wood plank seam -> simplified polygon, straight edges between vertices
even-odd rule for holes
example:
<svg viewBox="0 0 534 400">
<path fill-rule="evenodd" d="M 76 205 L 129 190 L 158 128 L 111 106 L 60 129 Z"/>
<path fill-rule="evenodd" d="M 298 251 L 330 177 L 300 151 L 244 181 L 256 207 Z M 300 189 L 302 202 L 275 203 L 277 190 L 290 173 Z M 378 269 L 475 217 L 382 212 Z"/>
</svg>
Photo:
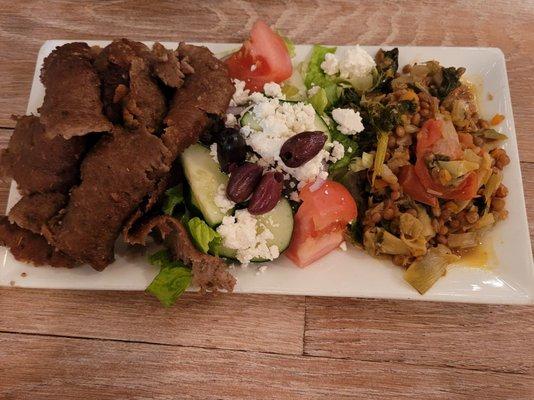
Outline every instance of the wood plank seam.
<svg viewBox="0 0 534 400">
<path fill-rule="evenodd" d="M 365 363 L 376 365 L 385 364 L 389 366 L 393 369 L 397 366 L 426 367 L 438 370 L 449 371 L 465 371 L 485 373 L 489 372 L 503 376 L 520 376 L 525 377 L 534 376 L 532 373 L 522 373 L 510 371 L 495 370 L 483 368 L 470 368 L 448 365 L 432 365 L 412 363 L 405 363 L 397 361 L 356 359 L 347 357 L 331 357 L 305 354 L 301 355 L 295 354 L 289 354 L 247 350 L 215 348 L 195 346 L 185 346 L 170 344 L 165 344 L 137 341 L 132 341 L 112 339 L 89 338 L 85 337 L 68 336 L 17 332 L 10 332 L 0 331 L 0 336 L 3 335 L 14 338 L 18 336 L 37 337 L 49 338 L 53 339 L 58 338 L 69 340 L 76 342 L 88 341 L 111 342 L 116 342 L 125 344 L 129 346 L 162 346 L 172 348 L 181 348 L 185 350 L 189 349 L 206 350 L 217 352 L 227 352 L 239 354 L 245 353 L 251 355 L 280 356 L 286 358 L 298 360 L 311 359 L 330 361 L 343 361 Z"/>
<path fill-rule="evenodd" d="M 155 342 L 140 340 L 133 340 L 114 338 L 104 338 L 85 336 L 79 335 L 81 336 L 47 333 L 42 333 L 18 331 L 0 330 L 0 335 L 4 334 L 11 335 L 20 335 L 34 337 L 71 339 L 90 340 L 105 342 L 114 342 L 125 343 L 135 345 L 149 345 L 169 347 L 174 347 L 188 349 L 196 349 L 220 351 L 227 351 L 243 353 L 251 353 L 267 355 L 290 356 L 304 356 L 304 351 L 300 354 L 288 352 L 265 351 L 245 349 L 240 349 L 228 347 L 189 345 L 184 345 L 169 343 Z M 351 358 L 342 358 L 318 356 L 311 355 L 308 357 L 312 357 L 324 359 L 342 359 L 351 360 Z"/>
</svg>

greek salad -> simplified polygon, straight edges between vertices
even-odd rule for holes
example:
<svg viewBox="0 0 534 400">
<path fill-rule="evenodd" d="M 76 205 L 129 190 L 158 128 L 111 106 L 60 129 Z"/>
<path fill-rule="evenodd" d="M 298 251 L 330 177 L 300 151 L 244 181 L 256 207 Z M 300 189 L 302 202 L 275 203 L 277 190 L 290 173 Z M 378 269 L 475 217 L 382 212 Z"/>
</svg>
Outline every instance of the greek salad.
<svg viewBox="0 0 534 400">
<path fill-rule="evenodd" d="M 483 233 L 498 221 L 506 218 L 505 200 L 508 190 L 502 183 L 502 170 L 510 160 L 499 144 L 507 137 L 495 129 L 503 119 L 499 114 L 487 121 L 479 115 L 475 90 L 462 76 L 465 68 L 440 66 L 435 60 L 398 67 L 398 49 L 381 50 L 372 55 L 359 46 L 340 48 L 315 45 L 306 60 L 297 64 L 293 63 L 294 45 L 262 21 L 257 21 L 240 49 L 224 58 L 236 89 L 225 118 L 213 118 L 210 129 L 202 135 L 199 142 L 186 149 L 181 158 L 185 183 L 167 190 L 164 213 L 182 217 L 198 250 L 239 264 L 259 263 L 286 256 L 298 267 L 306 267 L 330 252 L 354 245 L 374 256 L 387 257 L 405 271 L 405 279 L 422 295 L 444 274 L 448 265 L 479 244 Z"/>
</svg>

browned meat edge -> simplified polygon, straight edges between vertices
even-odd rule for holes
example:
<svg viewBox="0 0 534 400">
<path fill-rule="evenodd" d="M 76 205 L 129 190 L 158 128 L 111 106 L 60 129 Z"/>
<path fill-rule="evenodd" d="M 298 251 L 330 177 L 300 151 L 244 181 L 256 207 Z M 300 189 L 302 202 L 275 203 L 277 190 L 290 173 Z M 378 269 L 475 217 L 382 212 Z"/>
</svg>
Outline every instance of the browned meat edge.
<svg viewBox="0 0 534 400">
<path fill-rule="evenodd" d="M 170 63 L 175 61 L 167 57 L 167 61 L 157 61 L 158 59 L 144 43 L 124 39 L 114 41 L 103 49 L 94 62 L 102 82 L 102 95 L 105 112 L 109 119 L 116 124 L 123 124 L 130 129 L 143 128 L 152 133 L 157 132 L 161 126 L 164 117 L 167 111 L 165 95 L 156 82 L 152 77 L 152 69 L 156 62 L 160 69 L 168 70 Z M 177 80 L 184 76 L 179 69 L 175 71 L 178 75 Z"/>
<path fill-rule="evenodd" d="M 89 144 L 87 137 L 75 137 L 69 140 L 59 137 L 50 138 L 46 137 L 43 127 L 36 116 L 24 116 L 17 119 L 16 127 L 10 139 L 8 148 L 3 150 L 0 156 L 0 167 L 3 177 L 11 177 L 17 182 L 19 191 L 23 194 L 34 193 L 40 193 L 52 191 L 67 192 L 78 179 L 80 162 Z"/>
<path fill-rule="evenodd" d="M 163 238 L 174 257 L 183 261 L 186 265 L 191 266 L 193 277 L 193 284 L 199 287 L 202 292 L 222 290 L 232 291 L 236 282 L 235 278 L 228 272 L 228 267 L 222 259 L 200 252 L 192 242 L 186 229 L 180 221 L 175 218 L 168 216 L 158 216 L 146 221 L 138 227 L 136 231 L 131 233 L 134 241 L 140 244 L 145 244 L 146 239 L 152 230 L 157 229 Z"/>
<path fill-rule="evenodd" d="M 66 195 L 58 192 L 51 192 L 49 193 L 37 193 L 25 196 L 18 201 L 9 212 L 9 221 L 25 229 L 37 234 L 41 234 L 41 228 L 55 215 L 64 207 L 68 198 Z"/>
<path fill-rule="evenodd" d="M 11 224 L 5 215 L 0 218 L 0 245 L 9 248 L 15 259 L 19 261 L 33 264 L 37 266 L 49 265 L 55 267 L 73 268 L 76 264 L 75 260 L 62 253 L 57 251 L 51 246 L 47 242 L 45 238 L 41 236 L 19 227 L 15 224 Z"/>
<path fill-rule="evenodd" d="M 159 180 L 169 169 L 169 153 L 159 138 L 144 131 L 128 132 L 116 126 L 111 135 L 100 140 L 84 159 L 81 168 L 81 184 L 73 189 L 67 207 L 58 214 L 43 231 L 49 242 L 78 261 L 90 264 L 94 269 L 101 270 L 114 260 L 114 247 L 116 238 L 127 219 L 139 206 L 145 197 L 154 190 Z"/>
<path fill-rule="evenodd" d="M 103 114 L 103 106 L 100 96 L 100 81 L 92 63 L 92 56 L 90 47 L 85 43 L 76 42 L 57 47 L 44 61 L 41 73 L 41 79 L 46 88 L 44 102 L 40 109 L 41 121 L 45 128 L 47 136 L 52 137 L 59 135 L 67 139 L 73 136 L 81 136 L 93 132 L 105 132 L 111 129 L 112 125 Z"/>
</svg>

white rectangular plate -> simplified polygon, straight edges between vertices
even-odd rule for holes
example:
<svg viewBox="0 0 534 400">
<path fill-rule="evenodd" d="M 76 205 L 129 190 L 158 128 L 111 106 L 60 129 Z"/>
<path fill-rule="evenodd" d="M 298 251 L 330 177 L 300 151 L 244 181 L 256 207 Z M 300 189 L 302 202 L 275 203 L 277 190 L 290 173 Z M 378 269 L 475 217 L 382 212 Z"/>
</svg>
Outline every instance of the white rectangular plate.
<svg viewBox="0 0 534 400">
<path fill-rule="evenodd" d="M 488 239 L 492 244 L 495 254 L 490 268 L 483 269 L 461 266 L 451 267 L 446 275 L 422 297 L 403 280 L 402 269 L 393 265 L 387 260 L 374 259 L 358 249 L 350 248 L 346 251 L 335 251 L 307 268 L 301 269 L 294 266 L 284 257 L 268 264 L 266 271 L 260 274 L 254 264 L 245 269 L 236 268 L 234 272 L 238 280 L 235 292 L 330 296 L 365 297 L 487 303 L 532 303 L 534 298 L 534 272 L 515 131 L 504 54 L 496 48 L 400 47 L 400 65 L 434 59 L 446 66 L 462 66 L 467 68 L 466 78 L 476 85 L 479 92 L 482 116 L 489 117 L 498 112 L 506 117 L 500 129 L 510 137 L 504 145 L 512 161 L 504 172 L 504 182 L 510 189 L 508 200 L 509 218 L 496 226 Z M 101 273 L 85 266 L 70 270 L 45 267 L 37 268 L 18 262 L 4 248 L 4 260 L 0 270 L 0 285 L 40 288 L 76 289 L 144 290 L 158 271 L 146 262 L 146 254 L 127 254 L 119 248 L 116 261 Z M 39 52 L 27 113 L 36 113 L 44 98 L 44 88 L 38 78 L 43 59 L 56 47 L 69 41 L 46 41 Z M 203 43 L 216 54 L 237 48 L 236 44 L 223 44 Z M 295 65 L 309 53 L 311 45 L 299 45 L 296 50 Z M 20 196 L 12 184 L 8 205 L 8 210 Z M 104 46 L 110 42 L 89 40 L 90 45 Z M 365 46 L 372 56 L 378 50 L 378 46 Z M 176 48 L 177 43 L 162 43 L 170 48 Z"/>
</svg>

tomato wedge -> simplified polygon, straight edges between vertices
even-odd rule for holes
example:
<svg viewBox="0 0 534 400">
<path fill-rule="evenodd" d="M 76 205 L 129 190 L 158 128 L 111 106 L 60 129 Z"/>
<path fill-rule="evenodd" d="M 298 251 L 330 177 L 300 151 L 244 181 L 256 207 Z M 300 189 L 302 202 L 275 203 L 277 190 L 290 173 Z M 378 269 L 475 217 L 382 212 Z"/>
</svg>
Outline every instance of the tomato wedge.
<svg viewBox="0 0 534 400">
<path fill-rule="evenodd" d="M 462 148 L 458 136 L 450 122 L 446 122 L 431 119 L 424 124 L 417 136 L 416 157 L 417 158 L 414 170 L 420 184 L 426 192 L 431 194 L 440 198 L 456 200 L 469 200 L 475 196 L 478 188 L 478 181 L 476 173 L 472 172 L 467 175 L 457 187 L 445 186 L 433 179 L 427 166 L 425 160 L 429 154 L 438 154 L 447 156 L 452 160 L 456 160 L 460 158 L 462 154 Z M 417 185 L 414 181 L 411 171 L 405 170 L 404 175 L 404 179 L 407 189 L 403 187 L 406 192 L 415 199 L 426 204 L 431 204 L 422 200 L 418 200 L 415 196 L 424 197 L 419 188 L 415 189 Z"/>
<path fill-rule="evenodd" d="M 422 184 L 415 172 L 414 166 L 410 165 L 406 165 L 401 168 L 398 175 L 399 183 L 405 193 L 409 195 L 412 199 L 425 204 L 429 205 L 433 207 L 438 207 L 438 202 L 437 197 L 429 194 L 425 188 Z"/>
<path fill-rule="evenodd" d="M 343 240 L 343 233 L 347 225 L 357 217 L 357 208 L 354 200 L 346 188 L 339 183 L 332 181 L 326 181 L 320 188 L 314 191 L 310 190 L 311 183 L 304 187 L 300 193 L 302 203 L 296 214 L 292 240 L 285 254 L 290 259 L 299 267 L 305 267 L 327 254 L 339 246 Z"/>
<path fill-rule="evenodd" d="M 230 77 L 245 81 L 247 89 L 254 91 L 262 91 L 265 83 L 274 82 L 279 83 L 289 78 L 292 73 L 292 67 L 291 58 L 284 40 L 267 25 L 264 21 L 258 20 L 253 26 L 249 37 L 238 51 L 230 55 L 226 62 L 229 70 Z"/>
</svg>

